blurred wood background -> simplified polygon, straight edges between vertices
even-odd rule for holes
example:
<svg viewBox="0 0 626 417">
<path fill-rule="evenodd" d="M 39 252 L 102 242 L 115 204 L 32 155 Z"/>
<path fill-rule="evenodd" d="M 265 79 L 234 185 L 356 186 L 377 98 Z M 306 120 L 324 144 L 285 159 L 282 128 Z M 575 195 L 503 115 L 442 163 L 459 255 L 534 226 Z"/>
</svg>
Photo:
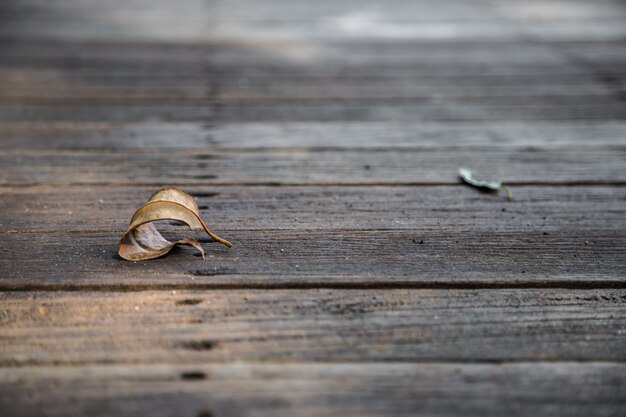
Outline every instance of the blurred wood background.
<svg viewBox="0 0 626 417">
<path fill-rule="evenodd" d="M 0 404 L 1 416 L 406 416 L 626 416 L 626 3 L 608 0 L 292 1 L 4 0 L 0 5 Z M 162 259 L 140 263 L 122 261 L 115 247 L 135 208 L 162 185 L 175 185 L 194 195 L 211 230 L 235 243 L 232 250 L 204 239 L 207 261 L 186 247 Z M 513 189 L 513 201 L 460 184 L 457 167 L 472 166 L 483 176 L 501 179 Z M 165 224 L 166 236 L 200 235 Z"/>
</svg>

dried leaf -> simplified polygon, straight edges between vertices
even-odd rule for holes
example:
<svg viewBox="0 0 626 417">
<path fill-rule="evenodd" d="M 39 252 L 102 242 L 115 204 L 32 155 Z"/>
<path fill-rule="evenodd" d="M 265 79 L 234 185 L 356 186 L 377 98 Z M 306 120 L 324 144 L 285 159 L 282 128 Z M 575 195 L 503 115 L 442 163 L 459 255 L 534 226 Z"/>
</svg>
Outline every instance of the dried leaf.
<svg viewBox="0 0 626 417">
<path fill-rule="evenodd" d="M 475 187 L 487 189 L 497 191 L 501 190 L 505 190 L 509 199 L 512 199 L 512 194 L 510 188 L 502 183 L 500 180 L 479 180 L 475 178 L 473 170 L 468 168 L 461 167 L 458 171 L 459 175 L 463 181 Z"/>
<path fill-rule="evenodd" d="M 153 259 L 165 255 L 176 245 L 190 245 L 199 250 L 204 258 L 204 250 L 198 241 L 189 237 L 173 242 L 166 240 L 151 222 L 162 220 L 174 220 L 184 223 L 192 229 L 202 229 L 214 240 L 227 246 L 233 247 L 229 242 L 210 232 L 201 218 L 197 204 L 192 196 L 175 188 L 164 188 L 159 190 L 144 204 L 137 209 L 131 219 L 128 229 L 121 238 L 118 247 L 118 254 L 125 259 L 135 261 Z"/>
</svg>

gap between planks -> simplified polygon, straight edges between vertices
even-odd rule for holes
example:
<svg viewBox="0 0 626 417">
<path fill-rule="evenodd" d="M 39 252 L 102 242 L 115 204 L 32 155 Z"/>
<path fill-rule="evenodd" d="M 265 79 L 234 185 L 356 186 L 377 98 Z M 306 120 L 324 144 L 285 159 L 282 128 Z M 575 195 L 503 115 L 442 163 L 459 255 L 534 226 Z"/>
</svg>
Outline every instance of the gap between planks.
<svg viewBox="0 0 626 417">
<path fill-rule="evenodd" d="M 395 188 L 406 187 L 435 187 L 448 186 L 471 187 L 462 183 L 460 179 L 455 182 L 449 181 L 433 182 L 435 181 L 419 182 L 313 182 L 302 183 L 294 182 L 230 182 L 209 183 L 208 186 L 218 188 L 241 187 L 282 187 L 286 188 L 293 187 L 382 187 L 391 187 Z M 30 189 L 68 187 L 84 187 L 88 188 L 113 186 L 118 187 L 180 187 L 196 187 L 203 184 L 196 182 L 186 182 L 182 181 L 170 183 L 156 182 L 114 182 L 109 181 L 105 182 L 60 182 L 48 183 L 44 182 L 28 183 L 0 183 L 0 188 Z M 597 180 L 569 181 L 506 181 L 506 185 L 548 187 L 574 187 L 583 186 L 622 187 L 626 186 L 626 180 Z"/>
<path fill-rule="evenodd" d="M 166 292 L 174 290 L 238 291 L 261 290 L 280 290 L 291 291 L 321 289 L 355 291 L 370 290 L 374 291 L 385 290 L 472 290 L 525 289 L 568 290 L 572 289 L 581 290 L 626 289 L 626 280 L 583 281 L 578 279 L 568 281 L 542 282 L 533 280 L 509 282 L 503 280 L 499 282 L 453 281 L 440 281 L 420 282 L 410 281 L 376 282 L 343 281 L 339 280 L 328 282 L 321 279 L 319 281 L 297 282 L 269 282 L 265 283 L 255 282 L 214 283 L 130 284 L 36 284 L 32 285 L 0 284 L 0 292 L 33 292 L 42 291 L 81 292 L 85 291 L 118 293 L 159 291 Z M 220 274 L 203 274 L 199 273 L 186 275 L 190 277 L 195 276 L 215 277 Z"/>
</svg>

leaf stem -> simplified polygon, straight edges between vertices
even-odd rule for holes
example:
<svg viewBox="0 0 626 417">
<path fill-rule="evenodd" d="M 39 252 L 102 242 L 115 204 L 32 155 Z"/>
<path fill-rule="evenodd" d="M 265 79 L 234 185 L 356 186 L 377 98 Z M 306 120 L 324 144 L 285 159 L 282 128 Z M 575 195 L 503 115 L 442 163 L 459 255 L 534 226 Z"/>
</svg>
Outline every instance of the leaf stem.
<svg viewBox="0 0 626 417">
<path fill-rule="evenodd" d="M 210 237 L 216 241 L 230 248 L 232 247 L 232 244 L 228 241 L 214 234 L 208 230 L 206 230 Z"/>
<path fill-rule="evenodd" d="M 505 190 L 506 193 L 509 200 L 512 200 L 512 192 L 510 188 L 506 185 L 505 184 L 501 184 L 501 189 Z"/>
</svg>

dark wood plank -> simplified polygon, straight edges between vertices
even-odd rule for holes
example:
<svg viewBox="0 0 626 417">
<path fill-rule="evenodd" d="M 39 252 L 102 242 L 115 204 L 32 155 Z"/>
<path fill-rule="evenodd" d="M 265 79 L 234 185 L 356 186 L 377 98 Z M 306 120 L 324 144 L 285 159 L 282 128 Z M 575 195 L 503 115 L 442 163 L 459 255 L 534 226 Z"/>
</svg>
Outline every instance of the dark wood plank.
<svg viewBox="0 0 626 417">
<path fill-rule="evenodd" d="M 618 58 L 624 47 L 620 42 L 587 43 L 571 42 L 552 43 L 523 41 L 491 42 L 418 42 L 370 41 L 290 42 L 227 42 L 200 44 L 157 43 L 81 42 L 61 42 L 42 39 L 36 41 L 0 38 L 0 62 L 5 71 L 20 69 L 31 71 L 44 70 L 81 76 L 124 77 L 145 77 L 145 81 L 169 79 L 178 75 L 182 81 L 207 77 L 236 81 L 241 77 L 250 77 L 253 86 L 256 79 L 277 82 L 281 80 L 339 78 L 356 80 L 363 79 L 426 77 L 433 81 L 486 81 L 490 79 L 511 82 L 531 79 L 541 82 L 537 75 L 571 77 L 592 80 L 593 67 L 621 69 L 626 63 Z M 597 59 L 584 60 L 589 65 L 581 65 L 580 59 L 587 57 L 593 45 L 598 45 Z"/>
<path fill-rule="evenodd" d="M 190 187 L 185 189 L 196 196 L 203 216 L 214 230 L 233 241 L 235 248 L 230 250 L 210 245 L 210 264 L 184 250 L 161 260 L 135 265 L 115 258 L 116 243 L 133 211 L 151 193 L 144 187 L 35 187 L 2 189 L 0 220 L 6 248 L 0 267 L 6 271 L 3 288 L 34 288 L 42 286 L 112 286 L 131 287 L 151 285 L 357 285 L 371 284 L 410 285 L 451 283 L 456 285 L 487 283 L 499 285 L 597 283 L 621 282 L 625 249 L 626 229 L 623 187 L 515 187 L 515 200 L 481 193 L 472 188 L 460 185 L 440 187 Z M 201 233 L 165 224 L 159 227 L 169 236 L 191 235 L 201 237 Z M 48 265 L 55 265 L 52 274 Z"/>
<path fill-rule="evenodd" d="M 626 191 L 625 187 L 587 186 L 517 186 L 513 188 L 514 200 L 508 201 L 503 191 L 500 195 L 485 194 L 471 187 L 459 184 L 454 186 L 342 187 L 332 186 L 312 187 L 224 187 L 190 186 L 183 189 L 195 196 L 202 216 L 215 228 L 233 231 L 276 230 L 306 231 L 389 230 L 418 230 L 424 233 L 485 233 L 491 231 L 498 233 L 599 233 L 605 231 L 626 232 Z M 41 186 L 37 187 L 0 187 L 0 230 L 5 233 L 40 232 L 104 232 L 121 233 L 135 209 L 157 189 L 137 186 Z M 187 231 L 166 226 L 165 230 L 182 233 Z"/>
<path fill-rule="evenodd" d="M 62 103 L 40 104 L 0 104 L 0 123 L 7 121 L 54 121 L 63 120 L 72 122 L 81 121 L 99 122 L 103 121 L 116 122 L 160 120 L 158 121 L 201 121 L 210 119 L 216 114 L 210 102 L 205 101 L 199 102 L 181 102 L 174 99 L 153 103 L 147 103 L 137 104 L 120 102 L 116 103 L 95 103 L 85 102 L 66 105 Z"/>
<path fill-rule="evenodd" d="M 414 416 L 417 409 L 422 416 L 533 416 L 542 415 L 565 416 L 620 416 L 626 406 L 625 364 L 563 362 L 559 363 L 473 364 L 346 363 L 280 364 L 218 364 L 134 366 L 33 367 L 0 369 L 0 404 L 5 416 L 49 416 L 70 417 L 88 414 L 92 416 L 125 416 L 148 415 L 156 417 L 238 417 L 244 415 L 267 416 L 383 416 Z"/>
<path fill-rule="evenodd" d="M 351 101 L 315 100 L 307 102 L 287 101 L 269 104 L 258 102 L 224 103 L 216 114 L 216 119 L 230 122 L 239 121 L 372 121 L 390 120 L 407 121 L 500 121 L 521 120 L 530 123 L 537 121 L 561 120 L 565 121 L 576 120 L 606 121 L 623 120 L 626 116 L 626 105 L 617 99 L 613 102 L 588 96 L 564 97 L 537 102 L 534 98 L 515 100 L 511 98 L 495 98 L 491 101 L 484 99 L 479 102 L 450 100 L 438 103 L 438 99 L 375 100 Z M 43 106 L 5 107 L 10 120 L 23 120 L 24 111 L 30 112 L 35 120 L 51 120 L 51 108 Z M 92 116 L 80 112 L 78 107 L 67 106 L 67 111 L 72 120 L 92 120 Z M 130 116 L 126 116 L 123 120 L 129 120 Z M 77 112 L 74 116 L 71 112 Z"/>
<path fill-rule="evenodd" d="M 564 97 L 550 97 L 539 103 L 533 98 L 504 98 L 482 99 L 478 102 L 453 100 L 441 103 L 438 98 L 426 99 L 415 99 L 319 100 L 287 100 L 267 103 L 260 101 L 233 103 L 224 103 L 220 106 L 213 106 L 214 101 L 207 100 L 182 102 L 174 99 L 152 103 L 100 103 L 88 100 L 71 103 L 58 102 L 50 103 L 20 103 L 0 104 L 0 121 L 23 121 L 46 122 L 61 120 L 72 122 L 132 122 L 152 120 L 171 122 L 193 122 L 211 120 L 219 120 L 227 122 L 296 121 L 375 121 L 394 120 L 403 122 L 482 121 L 496 122 L 521 120 L 530 123 L 537 121 L 617 121 L 626 119 L 626 106 L 618 97 L 612 102 L 603 97 L 586 96 Z"/>
<path fill-rule="evenodd" d="M 495 289 L 491 290 L 347 290 L 299 290 L 169 291 L 120 293 L 100 292 L 2 292 L 2 346 L 0 364 L 4 366 L 54 364 L 114 363 L 182 363 L 260 360 L 267 361 L 395 361 L 615 360 L 626 360 L 626 331 L 622 328 L 626 315 L 626 290 Z"/>
<path fill-rule="evenodd" d="M 103 288 L 134 289 L 148 288 L 293 287 L 369 287 L 394 286 L 398 287 L 555 286 L 577 287 L 624 285 L 626 235 L 622 224 L 618 230 L 557 231 L 546 234 L 529 226 L 526 230 L 507 231 L 470 229 L 466 231 L 434 227 L 428 231 L 420 229 L 406 230 L 229 230 L 213 226 L 215 231 L 235 244 L 232 250 L 217 244 L 210 245 L 206 261 L 188 248 L 178 249 L 169 256 L 148 262 L 135 263 L 121 260 L 115 251 L 122 232 L 95 232 L 15 233 L 3 235 L 3 254 L 0 263 L 3 278 L 0 282 L 1 289 L 56 289 Z M 180 230 L 164 234 L 171 239 L 203 234 Z"/>
<path fill-rule="evenodd" d="M 626 151 L 620 148 L 615 150 L 595 149 L 583 152 L 568 149 L 522 150 L 487 149 L 483 150 L 433 150 L 428 152 L 396 150 L 362 151 L 338 151 L 278 150 L 265 152 L 247 151 L 237 152 L 217 151 L 199 152 L 195 150 L 126 150 L 114 152 L 90 151 L 69 152 L 52 150 L 30 151 L 7 151 L 0 153 L 0 163 L 4 168 L 0 174 L 0 185 L 68 184 L 143 184 L 148 185 L 173 184 L 270 184 L 293 185 L 303 184 L 318 185 L 347 184 L 455 184 L 459 182 L 457 170 L 460 166 L 471 166 L 484 176 L 498 178 L 509 184 L 571 184 L 591 182 L 621 184 L 626 180 Z"/>
<path fill-rule="evenodd" d="M 317 100 L 357 100 L 368 101 L 377 100 L 406 99 L 427 104 L 458 101 L 464 103 L 497 103 L 526 106 L 531 100 L 536 103 L 546 103 L 555 102 L 562 105 L 579 106 L 615 101 L 615 92 L 620 90 L 593 81 L 573 80 L 574 85 L 555 84 L 546 76 L 545 84 L 498 85 L 490 80 L 484 80 L 485 85 L 440 85 L 429 80 L 411 79 L 399 80 L 395 76 L 392 81 L 384 79 L 374 81 L 365 79 L 358 82 L 351 80 L 315 80 L 305 83 L 300 80 L 289 82 L 282 80 L 276 83 L 253 80 L 251 85 L 249 77 L 227 80 L 225 86 L 215 83 L 212 88 L 220 89 L 219 100 L 225 103 L 251 103 L 302 100 L 304 104 L 294 103 L 301 106 Z M 51 105 L 70 106 L 83 103 L 91 105 L 113 104 L 140 105 L 163 102 L 171 103 L 177 100 L 184 104 L 191 105 L 211 104 L 207 99 L 211 89 L 205 84 L 183 84 L 179 82 L 172 86 L 162 83 L 152 86 L 135 81 L 121 86 L 116 85 L 102 86 L 98 81 L 94 87 L 74 82 L 52 88 L 37 87 L 24 89 L 19 85 L 12 84 L 9 88 L 3 88 L 0 94 L 0 102 L 34 106 Z"/>
<path fill-rule="evenodd" d="M 384 72 L 376 77 L 353 76 L 349 74 L 333 77 L 307 76 L 244 76 L 236 77 L 231 73 L 223 74 L 210 74 L 200 71 L 194 77 L 182 70 L 167 76 L 148 72 L 128 74 L 124 66 L 116 71 L 86 71 L 74 68 L 67 69 L 18 67 L 0 69 L 0 102 L 34 103 L 121 102 L 136 103 L 171 100 L 201 100 L 212 94 L 223 101 L 250 100 L 378 99 L 401 98 L 448 100 L 491 100 L 509 97 L 513 100 L 534 97 L 537 101 L 570 99 L 574 96 L 584 96 L 596 100 L 603 98 L 610 101 L 616 88 L 590 74 L 577 75 L 553 74 L 470 76 L 456 77 L 436 75 L 388 75 Z M 616 76 L 615 82 L 619 83 L 623 77 Z"/>
</svg>

